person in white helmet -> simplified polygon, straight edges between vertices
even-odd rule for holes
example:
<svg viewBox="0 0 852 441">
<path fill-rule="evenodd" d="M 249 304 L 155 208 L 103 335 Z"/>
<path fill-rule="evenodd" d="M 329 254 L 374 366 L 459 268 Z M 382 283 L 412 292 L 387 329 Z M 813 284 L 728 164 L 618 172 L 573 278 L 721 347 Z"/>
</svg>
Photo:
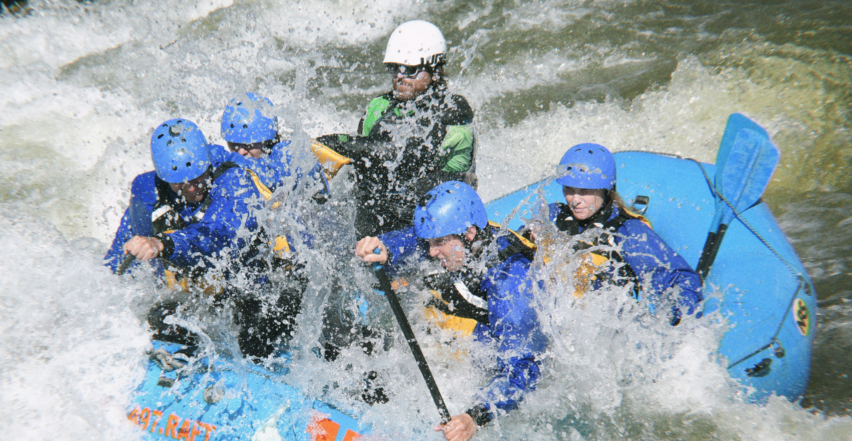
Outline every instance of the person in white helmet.
<svg viewBox="0 0 852 441">
<path fill-rule="evenodd" d="M 464 97 L 448 92 L 445 71 L 447 45 L 440 28 L 421 19 L 404 23 L 395 29 L 389 38 L 383 62 L 391 76 L 393 90 L 375 98 L 368 104 L 365 115 L 361 118 L 356 136 L 338 134 L 321 136 L 317 140 L 320 149 L 328 148 L 351 159 L 356 171 L 360 205 L 356 215 L 355 224 L 358 239 L 410 226 L 417 199 L 439 183 L 454 180 L 462 181 L 476 187 L 476 177 L 474 173 L 475 139 L 472 124 L 474 113 Z"/>
</svg>

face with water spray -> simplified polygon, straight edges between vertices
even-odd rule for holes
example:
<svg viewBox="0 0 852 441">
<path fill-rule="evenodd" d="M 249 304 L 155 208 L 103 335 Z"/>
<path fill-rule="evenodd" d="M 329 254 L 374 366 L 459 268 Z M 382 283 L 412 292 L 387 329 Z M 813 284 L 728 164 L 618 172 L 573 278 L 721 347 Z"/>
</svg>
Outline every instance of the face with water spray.
<svg viewBox="0 0 852 441">
<path fill-rule="evenodd" d="M 582 221 L 591 218 L 604 204 L 606 200 L 608 191 L 601 189 L 585 189 L 567 186 L 563 186 L 563 194 L 568 205 L 575 219 Z"/>
<path fill-rule="evenodd" d="M 559 164 L 557 182 L 563 186 L 563 196 L 575 219 L 581 221 L 589 219 L 608 202 L 611 192 L 615 186 L 615 166 L 613 156 L 609 150 L 599 144 L 586 143 L 573 146 L 564 154 Z"/>
</svg>

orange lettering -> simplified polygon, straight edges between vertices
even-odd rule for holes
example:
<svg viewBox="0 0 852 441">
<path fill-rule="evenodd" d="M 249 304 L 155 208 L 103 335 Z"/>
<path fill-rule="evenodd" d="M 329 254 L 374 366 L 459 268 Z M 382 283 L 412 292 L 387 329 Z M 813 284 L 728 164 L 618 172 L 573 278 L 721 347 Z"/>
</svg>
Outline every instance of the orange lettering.
<svg viewBox="0 0 852 441">
<path fill-rule="evenodd" d="M 343 441 L 353 441 L 357 438 L 361 435 L 351 430 L 347 429 L 346 433 L 343 439 Z"/>
<path fill-rule="evenodd" d="M 191 431 L 189 435 L 188 441 L 194 441 L 195 436 L 201 434 L 201 430 L 198 430 L 199 425 L 200 425 L 204 424 L 199 422 L 193 422 L 196 424 L 193 424 Z"/>
<path fill-rule="evenodd" d="M 311 422 L 306 431 L 311 434 L 311 441 L 334 441 L 340 428 L 340 425 L 326 418 L 317 421 L 316 420 Z"/>
<path fill-rule="evenodd" d="M 188 441 L 190 429 L 191 429 L 191 424 L 189 419 L 184 419 L 184 421 L 181 427 L 178 432 L 177 437 L 177 439 L 183 439 Z"/>
<path fill-rule="evenodd" d="M 139 418 L 141 413 L 141 409 L 137 407 L 132 410 L 128 416 L 128 419 L 133 422 L 137 425 L 139 424 Z"/>
<path fill-rule="evenodd" d="M 150 422 L 151 412 L 150 408 L 145 407 L 147 408 L 142 409 L 140 419 L 140 423 L 139 425 L 141 426 L 142 430 L 145 430 Z"/>
<path fill-rule="evenodd" d="M 176 432 L 180 419 L 176 414 L 173 413 L 169 415 L 165 431 L 165 436 L 177 439 L 177 434 Z"/>
<path fill-rule="evenodd" d="M 216 426 L 214 425 L 209 424 L 200 422 L 197 423 L 202 426 L 205 430 L 205 441 L 209 441 L 209 439 L 212 433 L 216 428 Z"/>
<path fill-rule="evenodd" d="M 152 410 L 151 412 L 156 418 L 153 423 L 150 430 L 152 434 L 153 433 L 155 432 L 155 429 L 162 415 L 162 411 L 156 410 Z M 144 409 L 143 412 L 144 414 Z"/>
</svg>

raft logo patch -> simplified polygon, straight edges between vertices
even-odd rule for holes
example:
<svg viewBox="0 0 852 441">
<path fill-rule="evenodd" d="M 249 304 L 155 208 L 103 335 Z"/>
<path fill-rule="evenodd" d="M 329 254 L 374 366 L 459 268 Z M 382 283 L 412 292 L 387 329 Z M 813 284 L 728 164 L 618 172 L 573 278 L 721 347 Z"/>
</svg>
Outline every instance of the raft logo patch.
<svg viewBox="0 0 852 441">
<path fill-rule="evenodd" d="M 810 317 L 808 308 L 805 302 L 801 299 L 796 299 L 793 309 L 794 317 L 797 327 L 799 331 L 803 336 L 807 336 L 809 334 L 810 322 Z"/>
</svg>

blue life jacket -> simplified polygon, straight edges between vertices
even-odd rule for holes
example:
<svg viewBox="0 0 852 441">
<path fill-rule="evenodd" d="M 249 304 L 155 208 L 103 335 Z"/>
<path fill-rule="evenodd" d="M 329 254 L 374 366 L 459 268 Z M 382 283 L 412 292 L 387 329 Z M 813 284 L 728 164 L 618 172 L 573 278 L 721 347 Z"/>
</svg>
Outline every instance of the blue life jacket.
<svg viewBox="0 0 852 441">
<path fill-rule="evenodd" d="M 584 222 L 574 221 L 569 207 L 563 203 L 554 203 L 549 205 L 549 218 L 561 230 L 572 235 L 583 233 L 588 228 L 598 228 L 599 232 L 595 242 L 607 243 L 617 247 L 622 251 L 605 252 L 609 264 L 602 267 L 604 272 L 609 272 L 608 277 L 595 277 L 593 288 L 598 290 L 605 283 L 615 283 L 619 285 L 633 284 L 634 292 L 638 294 L 641 287 L 650 287 L 650 292 L 643 292 L 653 302 L 670 293 L 678 292 L 672 312 L 672 323 L 677 325 L 683 312 L 689 315 L 695 314 L 703 298 L 701 280 L 698 275 L 681 256 L 669 247 L 658 234 L 641 220 L 626 213 L 621 213 L 618 207 L 610 202 L 599 210 L 595 217 Z M 623 262 L 627 265 L 611 265 L 615 262 Z M 702 315 L 698 311 L 697 318 Z"/>
<path fill-rule="evenodd" d="M 486 272 L 475 278 L 466 278 L 459 274 L 452 274 L 468 288 L 487 302 L 487 320 L 479 319 L 473 332 L 475 339 L 487 343 L 496 343 L 497 357 L 497 372 L 492 381 L 477 394 L 475 403 L 468 411 L 479 426 L 491 420 L 497 411 L 504 413 L 516 408 L 522 400 L 524 395 L 534 389 L 541 376 L 538 357 L 547 348 L 547 340 L 541 330 L 538 318 L 533 306 L 533 282 L 529 276 L 531 260 L 522 253 L 517 253 L 506 256 L 498 252 L 512 245 L 510 240 L 502 236 L 489 238 L 496 242 L 495 258 L 486 258 Z M 428 259 L 428 243 L 416 238 L 413 227 L 378 236 L 391 254 L 390 269 L 415 256 L 420 259 Z M 492 226 L 484 228 L 485 235 L 493 235 Z M 485 246 L 486 250 L 494 251 L 493 247 Z"/>
<path fill-rule="evenodd" d="M 105 258 L 105 265 L 115 271 L 124 257 L 123 245 L 134 236 L 159 237 L 166 247 L 160 257 L 176 267 L 189 268 L 206 268 L 212 266 L 213 260 L 224 257 L 243 263 L 245 259 L 244 254 L 260 228 L 255 213 L 263 206 L 264 200 L 248 172 L 241 168 L 214 162 L 211 186 L 205 199 L 200 203 L 187 204 L 163 181 L 152 171 L 137 176 L 132 183 L 130 204 L 124 214 L 112 244 Z M 154 221 L 162 220 L 164 212 L 169 212 L 172 219 L 159 225 Z M 241 228 L 245 229 L 250 234 L 237 234 Z"/>
<path fill-rule="evenodd" d="M 257 176 L 262 184 L 273 192 L 287 182 L 289 178 L 295 174 L 296 178 L 293 182 L 293 189 L 297 186 L 303 177 L 301 168 L 291 168 L 292 153 L 289 148 L 291 141 L 287 140 L 275 144 L 267 155 L 260 158 L 245 157 L 222 146 L 216 144 L 208 146 L 212 161 L 223 163 L 230 162 L 244 168 L 252 170 Z M 307 174 L 310 178 L 321 182 L 325 193 L 328 193 L 328 182 L 320 164 L 317 161 Z"/>
</svg>

